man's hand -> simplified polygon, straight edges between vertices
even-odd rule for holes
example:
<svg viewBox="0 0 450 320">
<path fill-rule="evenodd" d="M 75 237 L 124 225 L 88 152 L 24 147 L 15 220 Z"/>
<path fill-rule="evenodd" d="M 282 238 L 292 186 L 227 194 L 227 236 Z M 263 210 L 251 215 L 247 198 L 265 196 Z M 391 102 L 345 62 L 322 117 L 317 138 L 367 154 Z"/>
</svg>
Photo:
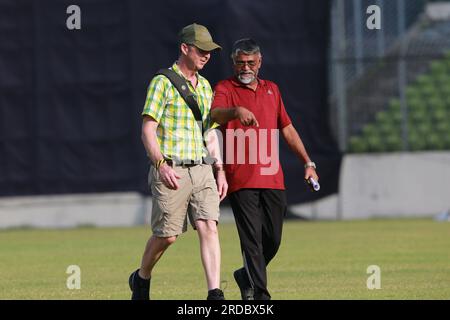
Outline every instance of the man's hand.
<svg viewBox="0 0 450 320">
<path fill-rule="evenodd" d="M 227 195 L 228 186 L 226 178 L 225 171 L 224 170 L 220 170 L 216 172 L 216 182 L 220 199 L 221 202 Z"/>
<path fill-rule="evenodd" d="M 315 169 L 313 167 L 309 167 L 305 169 L 305 174 L 304 179 L 307 180 L 312 177 L 317 183 L 319 180 L 319 178 L 317 174 Z"/>
<path fill-rule="evenodd" d="M 255 116 L 252 112 L 247 109 L 243 107 L 235 107 L 235 118 L 239 120 L 243 126 L 251 126 L 256 125 L 254 126 L 259 127 L 259 124 Z"/>
<path fill-rule="evenodd" d="M 170 189 L 177 190 L 179 187 L 178 181 L 176 180 L 181 178 L 182 177 L 178 176 L 174 169 L 165 163 L 164 163 L 159 167 L 158 171 L 159 169 L 160 178 L 164 185 Z"/>
</svg>

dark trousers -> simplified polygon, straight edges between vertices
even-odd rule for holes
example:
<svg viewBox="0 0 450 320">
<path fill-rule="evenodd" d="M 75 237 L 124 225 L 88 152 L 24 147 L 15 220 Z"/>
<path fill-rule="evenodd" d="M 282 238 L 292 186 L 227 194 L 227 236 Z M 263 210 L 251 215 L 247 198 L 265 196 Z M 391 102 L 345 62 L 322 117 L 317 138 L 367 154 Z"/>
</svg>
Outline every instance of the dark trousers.
<svg viewBox="0 0 450 320">
<path fill-rule="evenodd" d="M 244 265 L 255 293 L 255 299 L 261 300 L 268 299 L 271 297 L 267 289 L 267 277 L 266 268 L 269 263 L 276 254 L 281 242 L 283 219 L 286 213 L 287 207 L 286 196 L 284 190 L 269 189 L 242 189 L 230 194 L 229 197 L 236 223 L 240 240 L 241 248 L 243 255 Z"/>
</svg>

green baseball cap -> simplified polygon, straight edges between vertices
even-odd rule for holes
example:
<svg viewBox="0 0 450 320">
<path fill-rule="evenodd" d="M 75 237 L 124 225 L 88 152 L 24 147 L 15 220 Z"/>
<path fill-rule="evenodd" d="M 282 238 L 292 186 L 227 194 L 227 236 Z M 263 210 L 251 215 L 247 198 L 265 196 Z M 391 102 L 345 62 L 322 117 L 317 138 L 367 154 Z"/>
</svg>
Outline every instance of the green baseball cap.
<svg viewBox="0 0 450 320">
<path fill-rule="evenodd" d="M 179 36 L 180 43 L 184 43 L 195 46 L 200 49 L 205 51 L 222 50 L 221 46 L 213 42 L 212 38 L 208 30 L 205 26 L 194 23 L 185 27 L 180 31 Z"/>
</svg>

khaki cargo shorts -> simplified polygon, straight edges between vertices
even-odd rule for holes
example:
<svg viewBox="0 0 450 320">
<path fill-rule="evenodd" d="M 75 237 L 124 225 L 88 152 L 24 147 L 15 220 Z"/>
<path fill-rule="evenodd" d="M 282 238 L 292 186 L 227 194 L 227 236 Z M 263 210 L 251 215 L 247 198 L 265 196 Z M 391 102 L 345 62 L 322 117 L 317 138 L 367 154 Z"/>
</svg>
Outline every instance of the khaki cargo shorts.
<svg viewBox="0 0 450 320">
<path fill-rule="evenodd" d="M 190 167 L 176 166 L 172 167 L 181 178 L 177 180 L 180 187 L 176 190 L 169 189 L 161 182 L 158 171 L 152 165 L 149 172 L 149 183 L 152 193 L 152 208 L 151 223 L 153 234 L 158 237 L 167 237 L 179 235 L 187 231 L 187 222 L 188 216 L 193 228 L 195 229 L 194 221 L 201 219 L 218 221 L 219 217 L 219 205 L 220 201 L 214 176 L 211 165 L 203 164 Z"/>
</svg>

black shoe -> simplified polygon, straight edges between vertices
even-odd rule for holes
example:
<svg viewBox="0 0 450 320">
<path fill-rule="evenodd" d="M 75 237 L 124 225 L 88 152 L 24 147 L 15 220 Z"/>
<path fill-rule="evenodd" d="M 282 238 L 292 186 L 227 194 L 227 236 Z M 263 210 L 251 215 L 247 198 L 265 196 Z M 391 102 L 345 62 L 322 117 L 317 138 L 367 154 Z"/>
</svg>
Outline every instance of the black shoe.
<svg viewBox="0 0 450 320">
<path fill-rule="evenodd" d="M 254 292 L 253 288 L 252 288 L 246 271 L 244 267 L 240 269 L 236 270 L 233 275 L 237 283 L 241 293 L 241 296 L 242 300 L 254 300 Z"/>
<path fill-rule="evenodd" d="M 216 289 L 209 290 L 208 293 L 207 300 L 225 300 L 223 291 L 220 289 L 216 288 Z"/>
<path fill-rule="evenodd" d="M 129 283 L 130 289 L 132 292 L 131 300 L 150 300 L 150 279 L 146 280 L 141 278 L 138 273 L 139 269 L 138 269 L 132 273 L 129 278 Z"/>
<path fill-rule="evenodd" d="M 254 295 L 254 300 L 271 300 L 271 298 L 270 294 L 266 291 L 259 291 L 255 290 Z"/>
</svg>

